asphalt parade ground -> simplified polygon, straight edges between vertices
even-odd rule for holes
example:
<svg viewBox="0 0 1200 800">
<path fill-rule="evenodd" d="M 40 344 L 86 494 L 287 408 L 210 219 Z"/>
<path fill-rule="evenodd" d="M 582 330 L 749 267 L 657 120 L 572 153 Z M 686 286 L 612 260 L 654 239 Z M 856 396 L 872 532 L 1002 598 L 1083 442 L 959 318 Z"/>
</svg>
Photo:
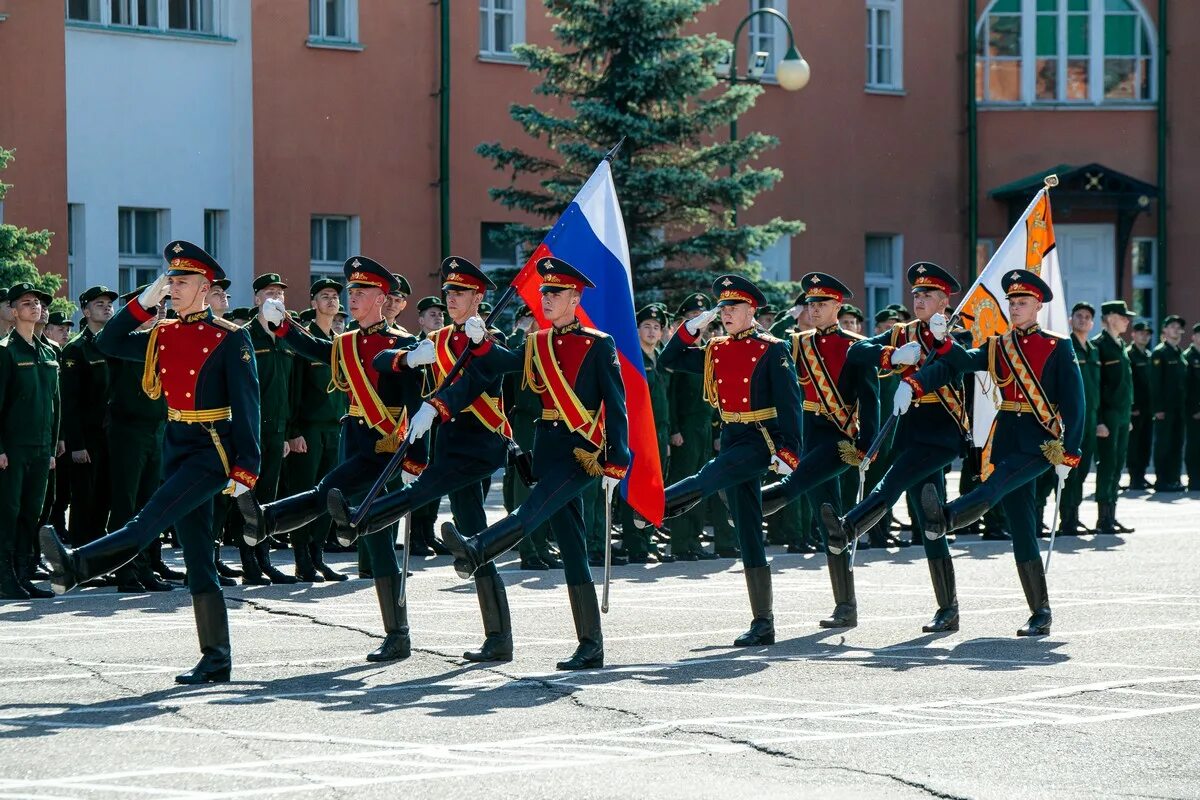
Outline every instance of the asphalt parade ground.
<svg viewBox="0 0 1200 800">
<path fill-rule="evenodd" d="M 1055 623 L 1051 637 L 1020 640 L 1013 634 L 1028 614 L 1008 544 L 962 535 L 954 546 L 962 630 L 938 636 L 919 632 L 936 607 L 921 549 L 860 552 L 856 573 L 860 626 L 848 631 L 821 631 L 815 623 L 833 608 L 824 556 L 783 555 L 772 546 L 777 646 L 736 650 L 730 644 L 751 620 L 740 563 L 728 560 L 617 568 L 605 624 L 606 669 L 557 673 L 553 663 L 573 652 L 575 640 L 561 572 L 521 572 L 511 557 L 502 566 L 512 612 L 517 657 L 510 664 L 469 666 L 460 654 L 483 640 L 473 588 L 456 577 L 447 558 L 422 559 L 408 584 L 414 654 L 406 661 L 377 666 L 362 660 L 383 636 L 371 582 L 227 588 L 235 664 L 232 684 L 182 688 L 171 681 L 199 658 L 189 600 L 184 590 L 160 595 L 118 595 L 111 589 L 89 589 L 50 601 L 0 603 L 0 799 L 110 799 L 486 797 L 492 798 L 697 797 L 1179 798 L 1200 796 L 1200 556 L 1195 495 L 1127 494 L 1117 510 L 1134 535 L 1058 540 L 1048 579 Z M 349 556 L 331 555 L 331 565 L 352 570 Z M 1094 523 L 1095 505 L 1085 501 L 1084 523 Z"/>
</svg>

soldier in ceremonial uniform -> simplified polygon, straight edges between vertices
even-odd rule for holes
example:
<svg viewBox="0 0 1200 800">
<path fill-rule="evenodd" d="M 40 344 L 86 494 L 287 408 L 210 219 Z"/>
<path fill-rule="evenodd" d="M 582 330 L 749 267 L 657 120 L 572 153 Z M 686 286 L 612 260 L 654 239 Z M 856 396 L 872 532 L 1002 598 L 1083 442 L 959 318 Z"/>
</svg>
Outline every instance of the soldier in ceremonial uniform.
<svg viewBox="0 0 1200 800">
<path fill-rule="evenodd" d="M 1151 448 L 1153 436 L 1153 408 L 1151 398 L 1151 355 L 1149 344 L 1152 333 L 1148 324 L 1142 320 L 1132 325 L 1132 341 L 1126 350 L 1132 374 L 1133 388 L 1133 401 L 1131 411 L 1131 426 L 1126 463 L 1129 476 L 1128 488 L 1132 490 L 1145 490 L 1151 487 L 1144 477 L 1150 464 Z"/>
<path fill-rule="evenodd" d="M 283 465 L 290 491 L 299 491 L 315 485 L 320 477 L 332 471 L 338 464 L 340 422 L 347 410 L 346 394 L 339 391 L 331 391 L 332 371 L 328 359 L 315 360 L 296 358 L 292 365 L 290 400 L 292 411 L 287 433 L 289 454 Z M 292 532 L 291 537 L 296 566 L 296 577 L 304 582 L 344 581 L 347 577 L 328 566 L 324 560 L 324 548 L 331 527 L 328 520 L 318 519 Z M 342 283 L 328 278 L 320 278 L 310 285 L 311 320 L 305 328 L 315 338 L 332 342 L 335 335 L 332 329 L 333 321 L 339 309 Z"/>
<path fill-rule="evenodd" d="M 36 563 L 35 540 L 50 472 L 54 468 L 60 419 L 59 364 L 57 350 L 35 334 L 35 328 L 52 297 L 29 283 L 17 283 L 8 289 L 2 301 L 10 309 L 13 328 L 0 342 L 0 599 L 49 598 L 54 594 L 31 584 L 30 578 Z"/>
<path fill-rule="evenodd" d="M 724 275 L 712 284 L 718 310 L 708 310 L 682 324 L 668 343 L 660 359 L 664 366 L 676 371 L 703 375 L 703 398 L 720 413 L 722 423 L 719 453 L 696 473 L 667 487 L 665 518 L 674 517 L 704 499 L 723 491 L 738 535 L 753 620 L 749 630 L 734 641 L 735 646 L 771 645 L 775 640 L 771 576 L 762 536 L 763 509 L 760 480 L 770 468 L 789 472 L 797 466 L 800 431 L 798 410 L 802 403 L 793 359 L 787 343 L 761 330 L 754 322 L 753 310 L 766 301 L 758 287 L 739 275 Z M 700 344 L 699 335 L 719 312 L 726 334 Z"/>
<path fill-rule="evenodd" d="M 891 535 L 892 507 L 888 507 L 879 521 L 869 529 L 865 539 L 860 540 L 859 549 L 864 550 L 874 547 L 909 547 L 913 542 L 898 539 Z M 863 492 L 870 492 L 877 486 L 887 472 L 894 458 L 892 447 L 894 430 L 885 437 L 868 469 Z M 892 399 L 900 377 L 898 371 L 886 370 L 879 373 L 879 409 L 891 409 Z M 890 334 L 893 328 L 902 319 L 894 309 L 885 308 L 876 313 L 874 320 L 873 336 L 886 333 Z M 853 470 L 846 473 L 857 481 L 857 476 Z"/>
<path fill-rule="evenodd" d="M 813 330 L 792 334 L 786 346 L 795 362 L 798 387 L 804 397 L 801 405 L 802 449 L 798 460 L 777 465 L 783 479 L 762 489 L 762 512 L 770 516 L 804 494 L 826 514 L 835 514 L 854 501 L 842 497 L 839 477 L 851 466 L 857 466 L 878 432 L 878 413 L 877 355 L 851 347 L 864 338 L 838 326 L 838 315 L 845 300 L 853 295 L 847 286 L 831 275 L 814 271 L 802 277 L 801 286 Z M 848 549 L 827 540 L 824 545 L 836 607 L 831 617 L 820 621 L 821 627 L 854 627 L 857 623 L 856 599 Z"/>
<path fill-rule="evenodd" d="M 95 345 L 95 339 L 113 315 L 113 303 L 119 295 L 104 286 L 92 286 L 79 296 L 84 322 L 79 333 L 62 349 L 62 373 L 63 436 L 72 462 L 69 534 L 72 544 L 81 545 L 103 536 L 106 532 L 110 508 L 109 453 L 104 426 L 109 377 L 107 360 Z"/>
<path fill-rule="evenodd" d="M 1060 520 L 1052 520 L 1051 524 L 1059 524 L 1058 535 L 1074 536 L 1090 532 L 1079 523 L 1079 509 L 1083 496 L 1083 484 L 1091 467 L 1098 436 L 1108 436 L 1112 433 L 1099 418 L 1101 399 L 1101 356 L 1095 339 L 1089 340 L 1088 336 L 1094 326 L 1095 308 L 1088 302 L 1078 302 L 1073 306 L 1070 324 L 1072 333 L 1070 340 L 1083 381 L 1085 404 L 1080 464 L 1072 469 L 1064 485 L 1059 504 Z M 1049 488 L 1053 490 L 1052 480 Z"/>
<path fill-rule="evenodd" d="M 1117 521 L 1115 514 L 1121 473 L 1125 462 L 1131 426 L 1131 412 L 1134 396 L 1134 387 L 1130 356 L 1122 337 L 1133 316 L 1122 300 L 1104 302 L 1101 307 L 1102 331 L 1091 340 L 1098 353 L 1100 362 L 1100 378 L 1096 435 L 1096 500 L 1098 507 L 1097 533 L 1108 534 L 1133 531 Z"/>
<path fill-rule="evenodd" d="M 1162 492 L 1184 491 L 1181 481 L 1182 458 L 1185 430 L 1184 395 L 1186 366 L 1184 362 L 1180 345 L 1186 322 L 1179 315 L 1169 315 L 1164 322 L 1161 341 L 1153 350 L 1151 356 L 1151 397 L 1154 416 L 1154 445 L 1155 491 Z"/>
<path fill-rule="evenodd" d="M 357 529 L 350 522 L 359 509 L 349 507 L 341 491 L 333 487 L 329 492 L 328 507 L 342 539 L 377 539 L 408 512 L 448 495 L 454 520 L 469 536 L 487 527 L 482 481 L 505 464 L 512 433 L 502 405 L 500 375 L 485 373 L 469 362 L 450 384 L 442 388 L 457 359 L 470 348 L 474 358 L 483 357 L 491 347 L 501 344 L 494 332 L 489 333 L 478 312 L 485 292 L 496 287 L 479 268 L 464 258 L 451 256 L 444 260 L 440 270 L 450 324 L 435 331 L 425 339 L 408 347 L 384 350 L 372 362 L 380 373 L 420 374 L 420 367 L 431 366 L 434 386 L 410 422 L 409 437 L 422 438 L 436 420 L 439 425 L 431 464 L 400 489 L 378 497 Z M 513 649 L 509 611 L 504 585 L 493 563 L 481 566 L 474 575 L 486 638 L 480 650 L 463 653 L 469 661 L 511 661 Z"/>
<path fill-rule="evenodd" d="M 897 421 L 893 442 L 893 459 L 880 483 L 840 520 L 827 505 L 821 509 L 831 552 L 841 552 L 880 521 L 902 495 L 910 498 L 916 512 L 914 531 L 922 529 L 925 521 L 920 516 L 919 497 L 926 486 L 931 487 L 939 499 L 946 497 L 945 470 L 962 452 L 969 425 L 962 382 L 956 379 L 940 389 L 921 396 L 910 413 Z M 887 374 L 903 377 L 914 374 L 923 362 L 948 353 L 952 344 L 947 334 L 946 314 L 951 296 L 962 290 L 958 280 L 933 262 L 917 262 L 910 266 L 906 275 L 912 288 L 914 320 L 906 323 L 898 322 L 889 329 L 853 346 L 847 359 L 867 357 Z M 933 619 L 922 628 L 924 632 L 957 631 L 959 623 L 955 573 L 945 536 L 937 538 L 922 537 L 937 606 Z M 847 582 L 853 591 L 852 572 Z"/>
<path fill-rule="evenodd" d="M 420 382 L 404 374 L 379 373 L 373 365 L 374 356 L 385 350 L 415 343 L 415 337 L 405 330 L 388 324 L 383 314 L 390 293 L 398 292 L 399 283 L 396 276 L 379 263 L 364 256 L 352 256 L 344 264 L 350 311 L 358 326 L 331 341 L 313 336 L 291 320 L 281 302 L 272 298 L 263 302 L 263 318 L 300 358 L 331 363 L 333 386 L 349 395 L 349 411 L 342 421 L 342 443 L 345 459 L 313 487 L 261 507 L 250 493 L 240 496 L 238 504 L 245 521 L 244 539 L 256 545 L 278 534 L 289 533 L 327 517 L 329 491 L 335 487 L 353 495 L 366 491 L 387 465 L 409 431 L 409 414 L 420 406 Z M 363 538 L 386 634 L 383 644 L 366 657 L 370 662 L 408 658 L 411 648 L 406 604 L 401 606 L 399 568 L 392 536 Z M 424 468 L 424 447 L 419 442 L 409 449 L 402 469 L 412 478 Z"/>
<path fill-rule="evenodd" d="M 562 671 L 603 667 L 604 653 L 599 606 L 587 558 L 581 494 L 599 477 L 612 490 L 625 475 L 630 461 L 625 397 L 615 342 L 606 333 L 582 326 L 576 315 L 584 291 L 595 286 L 578 269 L 555 257 L 545 257 L 536 264 L 541 280 L 542 310 L 551 327 L 532 332 L 516 352 L 489 341 L 475 346 L 479 359 L 490 373 L 524 372 L 523 382 L 540 395 L 543 409 L 534 439 L 533 468 L 538 480 L 525 502 L 514 512 L 475 536 L 464 537 L 451 522 L 442 524 L 442 541 L 454 554 L 459 575 L 477 574 L 531 531 L 548 521 L 558 541 L 579 646 L 570 658 L 557 664 Z"/>
<path fill-rule="evenodd" d="M 412 540 L 413 556 L 449 555 L 436 536 L 435 526 L 440 507 L 440 500 L 425 505 L 411 512 Z M 446 304 L 440 296 L 428 296 L 418 301 L 417 307 L 419 328 L 418 339 L 423 340 L 446 325 Z M 435 391 L 436 385 L 433 378 L 431 366 L 422 367 L 425 377 L 423 393 Z M 437 431 L 435 427 L 430 431 L 428 444 L 429 452 L 435 452 Z M 510 411 L 509 418 L 511 423 L 513 417 Z M 506 397 L 506 409 L 510 409 Z"/>
<path fill-rule="evenodd" d="M 1083 382 L 1071 348 L 1062 336 L 1042 330 L 1036 321 L 1039 309 L 1054 297 L 1049 287 L 1036 273 L 1018 268 L 1002 277 L 1002 286 L 1008 299 L 1011 329 L 1006 334 L 989 337 L 980 348 L 967 350 L 957 345 L 904 379 L 895 396 L 894 413 L 907 413 L 915 399 L 937 391 L 961 374 L 987 371 L 1003 399 L 985 452 L 984 483 L 947 505 L 931 484 L 922 489 L 921 503 L 927 537 L 938 538 L 979 518 L 992 506 L 1002 502 L 1011 532 L 1017 569 L 1031 614 L 1018 636 L 1049 634 L 1052 617 L 1037 535 L 1035 481 L 1052 466 L 1061 481 L 1079 463 L 1085 412 Z"/>
<path fill-rule="evenodd" d="M 1190 345 L 1182 352 L 1187 369 L 1185 396 L 1185 419 L 1186 439 L 1185 464 L 1188 476 L 1188 491 L 1200 491 L 1200 323 L 1193 326 Z"/>
<path fill-rule="evenodd" d="M 259 390 L 252 344 L 247 332 L 211 314 L 205 299 L 213 281 L 225 277 L 220 265 L 200 247 L 184 241 L 174 241 L 164 251 L 169 269 L 111 320 L 96 339 L 97 348 L 107 356 L 143 363 L 142 388 L 150 398 L 163 397 L 168 407 L 163 453 L 164 481 L 143 508 L 124 527 L 79 548 L 65 549 L 51 527 L 41 529 L 42 548 L 52 567 L 52 584 L 60 591 L 68 591 L 86 579 L 118 569 L 134 558 L 164 530 L 173 525 L 183 548 L 202 657 L 194 669 L 175 678 L 178 683 L 228 682 L 232 663 L 227 614 L 215 567 L 211 536 L 213 496 L 222 491 L 249 496 L 259 470 Z M 179 318 L 139 331 L 169 294 Z"/>
</svg>

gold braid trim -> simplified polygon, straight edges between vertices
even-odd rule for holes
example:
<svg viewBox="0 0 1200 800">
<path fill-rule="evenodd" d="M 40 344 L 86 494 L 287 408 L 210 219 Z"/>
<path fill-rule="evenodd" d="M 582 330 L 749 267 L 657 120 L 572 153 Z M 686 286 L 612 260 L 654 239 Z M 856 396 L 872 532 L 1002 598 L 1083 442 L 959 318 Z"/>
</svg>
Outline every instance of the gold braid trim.
<svg viewBox="0 0 1200 800">
<path fill-rule="evenodd" d="M 1001 380 L 998 373 L 996 361 L 999 347 L 1002 346 L 1001 336 L 991 337 L 988 343 L 988 371 L 993 381 L 995 388 L 1002 388 L 1012 383 L 1015 378 L 1015 375 L 1010 374 L 1007 380 Z"/>
<path fill-rule="evenodd" d="M 861 465 L 862 459 L 854 442 L 847 440 L 838 441 L 837 448 L 840 459 L 846 464 L 857 467 Z"/>
<path fill-rule="evenodd" d="M 374 444 L 374 453 L 396 453 L 407 435 L 408 427 L 408 414 L 406 406 L 396 418 L 395 426 L 392 432 L 384 436 Z"/>
<path fill-rule="evenodd" d="M 348 381 L 341 377 L 342 373 L 339 355 L 339 348 L 335 337 L 332 345 L 330 362 L 331 372 L 331 380 L 327 388 L 327 393 L 332 393 L 335 391 L 349 392 L 350 387 Z"/>
<path fill-rule="evenodd" d="M 159 325 L 154 325 L 149 332 L 146 354 L 141 382 L 141 387 L 144 393 L 152 400 L 160 399 L 162 389 L 158 371 L 158 354 L 157 341 L 160 330 Z"/>
<path fill-rule="evenodd" d="M 709 346 L 705 348 L 704 357 L 703 386 L 703 394 L 704 400 L 714 408 L 719 408 L 719 398 L 717 384 L 715 377 L 715 371 L 713 363 L 711 341 Z"/>
<path fill-rule="evenodd" d="M 524 389 L 528 388 L 538 394 L 544 394 L 547 388 L 544 381 L 539 381 L 534 359 L 537 347 L 537 338 L 536 334 L 530 334 L 526 341 L 524 357 L 524 367 L 521 388 Z"/>
<path fill-rule="evenodd" d="M 599 459 L 600 451 L 590 451 L 583 448 L 573 448 L 573 454 L 577 462 L 588 476 L 597 477 L 602 476 L 604 471 Z"/>
<path fill-rule="evenodd" d="M 1062 440 L 1051 440 L 1040 445 L 1040 449 L 1045 458 L 1053 465 L 1060 465 L 1064 463 L 1065 450 L 1064 445 Z"/>
</svg>

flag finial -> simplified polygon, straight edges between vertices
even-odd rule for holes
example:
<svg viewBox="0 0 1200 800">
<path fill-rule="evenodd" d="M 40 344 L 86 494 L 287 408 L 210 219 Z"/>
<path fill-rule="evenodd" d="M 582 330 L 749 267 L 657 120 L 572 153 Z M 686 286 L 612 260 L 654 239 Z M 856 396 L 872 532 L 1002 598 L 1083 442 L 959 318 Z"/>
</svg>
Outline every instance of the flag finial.
<svg viewBox="0 0 1200 800">
<path fill-rule="evenodd" d="M 1044 185 L 1047 189 L 1055 187 L 1059 185 L 1059 179 L 1057 174 L 1049 174 L 1044 179 Z"/>
</svg>

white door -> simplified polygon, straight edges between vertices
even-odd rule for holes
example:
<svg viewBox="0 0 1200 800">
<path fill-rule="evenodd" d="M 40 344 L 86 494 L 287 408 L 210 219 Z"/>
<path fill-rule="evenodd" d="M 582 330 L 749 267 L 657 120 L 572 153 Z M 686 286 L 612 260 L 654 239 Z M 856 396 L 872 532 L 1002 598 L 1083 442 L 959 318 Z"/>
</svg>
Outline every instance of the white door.
<svg viewBox="0 0 1200 800">
<path fill-rule="evenodd" d="M 1113 225 L 1105 224 L 1054 225 L 1055 240 L 1062 272 L 1065 305 L 1069 314 L 1072 306 L 1081 301 L 1090 302 L 1096 309 L 1098 326 L 1101 303 L 1117 298 L 1115 287 L 1115 231 Z"/>
</svg>

